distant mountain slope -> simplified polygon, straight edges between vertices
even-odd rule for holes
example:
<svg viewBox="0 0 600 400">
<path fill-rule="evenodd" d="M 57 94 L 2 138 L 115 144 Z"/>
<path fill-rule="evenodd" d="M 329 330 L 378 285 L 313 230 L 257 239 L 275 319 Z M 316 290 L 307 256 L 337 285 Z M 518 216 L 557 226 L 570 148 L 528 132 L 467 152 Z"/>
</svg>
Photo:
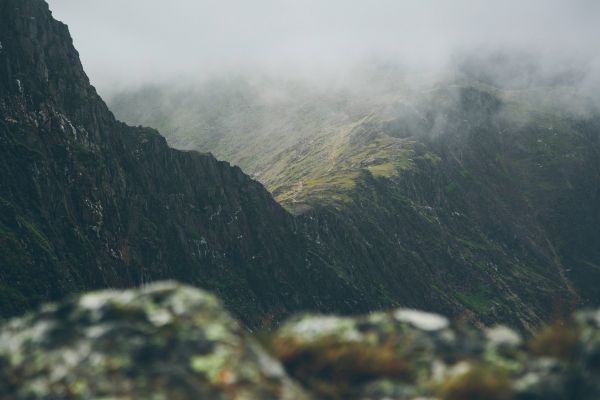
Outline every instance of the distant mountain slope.
<svg viewBox="0 0 600 400">
<path fill-rule="evenodd" d="M 600 119 L 596 114 L 580 115 L 564 111 L 554 100 L 569 93 L 569 87 L 542 87 L 536 90 L 504 90 L 463 77 L 453 82 L 415 89 L 393 84 L 379 97 L 341 91 L 327 93 L 299 85 L 280 85 L 265 81 L 259 84 L 248 81 L 212 81 L 196 90 L 179 91 L 175 88 L 155 87 L 116 96 L 110 104 L 121 117 L 133 123 L 160 124 L 172 145 L 209 151 L 238 164 L 259 179 L 286 208 L 300 215 L 317 246 L 335 255 L 332 261 L 341 275 L 365 288 L 371 285 L 381 296 L 409 305 L 430 304 L 489 322 L 506 320 L 532 326 L 579 303 L 600 305 L 600 184 Z"/>
<path fill-rule="evenodd" d="M 90 288 L 137 285 L 155 279 L 174 278 L 208 288 L 221 294 L 230 307 L 252 325 L 304 308 L 349 311 L 372 308 L 375 304 L 337 276 L 297 230 L 294 218 L 275 202 L 263 187 L 227 163 L 217 161 L 210 155 L 172 150 L 154 129 L 133 128 L 117 121 L 97 94 L 83 71 L 66 26 L 52 19 L 46 3 L 40 0 L 3 0 L 0 7 L 0 315 L 14 315 L 44 300 L 58 298 L 72 292 Z"/>
</svg>

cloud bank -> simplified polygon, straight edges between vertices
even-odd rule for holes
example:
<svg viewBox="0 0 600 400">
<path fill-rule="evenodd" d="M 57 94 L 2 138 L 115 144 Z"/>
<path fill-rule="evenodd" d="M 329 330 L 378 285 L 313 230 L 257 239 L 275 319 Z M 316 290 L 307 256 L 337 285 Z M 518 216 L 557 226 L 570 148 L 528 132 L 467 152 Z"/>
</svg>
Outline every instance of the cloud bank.
<svg viewBox="0 0 600 400">
<path fill-rule="evenodd" d="M 446 70 L 464 62 L 465 55 L 472 58 L 469 65 L 498 62 L 497 54 L 512 54 L 499 61 L 537 76 L 564 75 L 565 71 L 576 71 L 577 78 L 590 88 L 599 86 L 600 56 L 600 2 L 596 0 L 508 0 L 495 2 L 480 0 L 262 0 L 179 0 L 172 2 L 161 0 L 48 0 L 54 16 L 68 25 L 88 74 L 101 93 L 105 94 L 128 87 L 175 80 L 186 80 L 220 74 L 258 72 L 268 75 L 296 76 L 326 79 L 348 75 L 358 65 L 368 65 L 374 62 L 395 64 L 412 71 Z"/>
</svg>

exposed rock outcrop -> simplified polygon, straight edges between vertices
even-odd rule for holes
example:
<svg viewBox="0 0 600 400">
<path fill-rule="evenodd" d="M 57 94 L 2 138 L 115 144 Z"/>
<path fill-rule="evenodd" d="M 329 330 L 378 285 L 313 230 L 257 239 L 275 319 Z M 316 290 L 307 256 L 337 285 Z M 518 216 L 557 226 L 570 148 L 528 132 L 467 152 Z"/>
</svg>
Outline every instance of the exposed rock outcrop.
<svg viewBox="0 0 600 400">
<path fill-rule="evenodd" d="M 53 18 L 44 0 L 3 0 L 0 4 L 0 196 L 0 316 L 16 315 L 46 300 L 56 300 L 70 293 L 94 288 L 135 286 L 153 280 L 171 278 L 214 290 L 249 325 L 259 325 L 298 309 L 317 309 L 335 311 L 363 310 L 375 305 L 342 279 L 297 231 L 296 222 L 259 183 L 252 180 L 238 168 L 216 160 L 212 155 L 172 150 L 156 130 L 140 127 L 134 128 L 117 121 L 93 88 L 84 72 L 66 26 Z"/>
<path fill-rule="evenodd" d="M 214 296 L 191 287 L 165 282 L 151 285 L 143 289 L 119 292 L 109 291 L 90 293 L 57 305 L 47 305 L 37 314 L 8 323 L 0 333 L 0 397 L 4 399 L 57 399 L 80 398 L 167 399 L 303 399 L 302 390 L 288 378 L 280 364 L 274 360 L 252 340 L 240 325 L 230 317 Z"/>
</svg>

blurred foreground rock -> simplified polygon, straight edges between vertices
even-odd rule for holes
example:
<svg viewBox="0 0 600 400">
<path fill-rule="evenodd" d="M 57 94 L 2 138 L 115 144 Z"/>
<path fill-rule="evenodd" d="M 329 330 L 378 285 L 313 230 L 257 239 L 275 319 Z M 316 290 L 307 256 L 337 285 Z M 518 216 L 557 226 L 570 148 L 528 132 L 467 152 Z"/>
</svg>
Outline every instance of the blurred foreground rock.
<svg viewBox="0 0 600 400">
<path fill-rule="evenodd" d="M 106 291 L 91 293 L 59 305 L 48 305 L 38 314 L 8 322 L 0 332 L 0 399 L 60 399 L 67 398 L 170 399 L 304 399 L 302 391 L 288 378 L 279 364 L 267 355 L 225 311 L 214 296 L 192 287 L 167 282 L 154 284 L 140 290 Z"/>
<path fill-rule="evenodd" d="M 504 400 L 600 399 L 600 311 L 579 312 L 571 322 L 557 323 L 542 330 L 536 337 L 526 340 L 507 327 L 496 327 L 484 330 L 453 324 L 442 316 L 405 309 L 353 317 L 302 315 L 291 318 L 274 333 L 260 336 L 266 351 L 224 310 L 215 297 L 200 290 L 166 281 L 135 290 L 95 292 L 55 305 L 47 305 L 37 313 L 5 323 L 0 329 L 0 399 L 67 399 L 71 398 L 162 399 L 383 399 Z"/>
</svg>

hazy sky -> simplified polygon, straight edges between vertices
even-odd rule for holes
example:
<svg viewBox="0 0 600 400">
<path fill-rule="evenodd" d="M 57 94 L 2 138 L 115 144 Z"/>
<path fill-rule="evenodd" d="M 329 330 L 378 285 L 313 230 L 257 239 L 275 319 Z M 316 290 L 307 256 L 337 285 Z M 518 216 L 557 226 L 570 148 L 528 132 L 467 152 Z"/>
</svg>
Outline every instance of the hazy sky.
<svg viewBox="0 0 600 400">
<path fill-rule="evenodd" d="M 453 54 L 472 51 L 515 50 L 535 54 L 548 67 L 564 62 L 585 63 L 597 68 L 600 54 L 600 1 L 596 0 L 436 0 L 130 0 L 49 0 L 54 16 L 68 25 L 85 67 L 93 83 L 104 93 L 125 85 L 136 85 L 148 82 L 247 70 L 316 75 L 334 74 L 353 65 L 372 59 L 388 60 L 419 68 L 447 65 Z"/>
</svg>

